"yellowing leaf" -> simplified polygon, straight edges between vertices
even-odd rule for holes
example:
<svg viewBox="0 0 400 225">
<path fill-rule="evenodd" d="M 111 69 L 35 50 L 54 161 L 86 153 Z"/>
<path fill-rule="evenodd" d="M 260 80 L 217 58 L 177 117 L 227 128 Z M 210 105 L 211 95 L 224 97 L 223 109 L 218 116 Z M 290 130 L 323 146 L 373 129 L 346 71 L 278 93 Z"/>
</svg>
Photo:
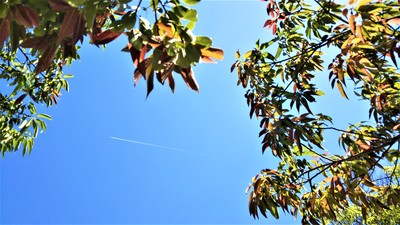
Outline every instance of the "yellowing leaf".
<svg viewBox="0 0 400 225">
<path fill-rule="evenodd" d="M 175 30 L 173 26 L 168 24 L 168 25 L 161 22 L 157 23 L 157 25 L 161 31 L 163 31 L 167 37 L 173 38 L 177 38 L 178 36 L 177 32 L 175 32 Z"/>
<path fill-rule="evenodd" d="M 360 0 L 360 1 L 355 9 L 358 10 L 359 8 L 360 7 L 367 4 L 371 2 L 373 0 Z"/>
<path fill-rule="evenodd" d="M 247 52 L 246 52 L 243 57 L 246 59 L 250 57 L 252 53 L 252 50 L 251 50 Z"/>
<path fill-rule="evenodd" d="M 240 58 L 240 54 L 239 50 L 235 52 L 235 56 L 238 60 Z"/>
<path fill-rule="evenodd" d="M 200 2 L 200 0 L 182 0 L 185 4 L 190 5 L 194 5 Z"/>
<path fill-rule="evenodd" d="M 220 60 L 222 60 L 224 56 L 224 54 L 223 50 L 218 48 L 211 47 L 206 49 L 201 49 L 201 56 L 203 57 L 207 57 L 214 58 Z"/>
<path fill-rule="evenodd" d="M 360 25 L 357 25 L 356 28 L 357 37 L 359 37 L 361 39 L 362 43 L 365 43 L 365 40 L 362 33 L 362 29 Z"/>
<path fill-rule="evenodd" d="M 349 20 L 348 20 L 351 32 L 353 33 L 351 34 L 355 34 L 355 22 L 354 18 L 355 19 L 353 14 L 352 13 L 349 17 Z"/>
<path fill-rule="evenodd" d="M 346 98 L 347 100 L 348 98 L 348 97 L 345 91 L 344 90 L 342 83 L 338 80 L 336 83 L 338 89 L 342 96 Z"/>
</svg>

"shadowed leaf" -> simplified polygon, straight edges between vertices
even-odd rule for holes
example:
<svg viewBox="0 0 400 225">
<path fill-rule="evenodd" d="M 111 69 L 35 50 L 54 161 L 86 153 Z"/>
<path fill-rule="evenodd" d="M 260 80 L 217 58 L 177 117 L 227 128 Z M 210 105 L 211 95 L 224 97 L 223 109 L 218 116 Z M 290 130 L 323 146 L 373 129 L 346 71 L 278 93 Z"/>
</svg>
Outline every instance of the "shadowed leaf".
<svg viewBox="0 0 400 225">
<path fill-rule="evenodd" d="M 28 7 L 21 5 L 15 5 L 13 8 L 13 15 L 18 24 L 22 25 L 28 28 L 31 27 L 40 25 L 39 24 L 39 18 L 36 12 L 32 9 Z"/>
<path fill-rule="evenodd" d="M 47 47 L 46 49 L 39 59 L 38 63 L 35 69 L 35 73 L 37 74 L 42 72 L 48 69 L 49 67 L 53 62 L 57 48 L 57 47 L 56 43 L 50 43 Z"/>
</svg>

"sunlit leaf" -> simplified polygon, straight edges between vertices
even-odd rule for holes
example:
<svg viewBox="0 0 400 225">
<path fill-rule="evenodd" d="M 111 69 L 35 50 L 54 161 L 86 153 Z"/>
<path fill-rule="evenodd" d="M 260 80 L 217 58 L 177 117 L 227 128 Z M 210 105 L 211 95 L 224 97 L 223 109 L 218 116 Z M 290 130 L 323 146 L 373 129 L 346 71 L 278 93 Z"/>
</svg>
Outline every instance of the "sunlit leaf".
<svg viewBox="0 0 400 225">
<path fill-rule="evenodd" d="M 188 5 L 194 5 L 200 2 L 202 0 L 183 0 L 181 1 Z"/>
<path fill-rule="evenodd" d="M 50 115 L 41 113 L 39 115 L 38 113 L 38 118 L 44 118 L 42 119 L 52 120 L 52 117 Z"/>
<path fill-rule="evenodd" d="M 201 56 L 204 56 L 217 59 L 218 60 L 222 60 L 224 56 L 224 54 L 223 50 L 218 48 L 211 47 L 206 49 L 202 49 L 200 50 L 201 52 Z"/>
</svg>

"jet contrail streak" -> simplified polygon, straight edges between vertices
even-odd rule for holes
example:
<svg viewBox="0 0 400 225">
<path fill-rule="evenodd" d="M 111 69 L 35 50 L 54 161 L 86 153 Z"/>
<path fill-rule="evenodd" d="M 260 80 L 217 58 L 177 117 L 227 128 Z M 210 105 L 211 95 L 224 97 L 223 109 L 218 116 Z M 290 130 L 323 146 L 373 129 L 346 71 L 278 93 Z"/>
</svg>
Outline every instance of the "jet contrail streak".
<svg viewBox="0 0 400 225">
<path fill-rule="evenodd" d="M 143 145 L 150 146 L 154 147 L 167 149 L 176 151 L 188 153 L 193 154 L 204 156 L 210 157 L 209 156 L 193 152 L 177 148 L 165 146 L 159 145 L 143 142 L 127 139 L 115 137 L 111 136 L 110 138 L 116 140 L 128 142 Z"/>
</svg>

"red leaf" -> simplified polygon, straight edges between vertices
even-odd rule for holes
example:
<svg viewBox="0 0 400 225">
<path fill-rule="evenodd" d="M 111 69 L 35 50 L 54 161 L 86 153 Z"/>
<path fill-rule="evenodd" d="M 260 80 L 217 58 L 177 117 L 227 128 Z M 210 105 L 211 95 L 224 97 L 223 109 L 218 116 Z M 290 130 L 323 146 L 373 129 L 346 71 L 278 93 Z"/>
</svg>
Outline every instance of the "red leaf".
<svg viewBox="0 0 400 225">
<path fill-rule="evenodd" d="M 142 76 L 142 74 L 137 68 L 134 73 L 134 87 L 135 87 Z"/>
<path fill-rule="evenodd" d="M 216 64 L 216 62 L 209 57 L 207 56 L 201 56 L 201 62 L 207 63 L 211 63 Z"/>
<path fill-rule="evenodd" d="M 48 43 L 52 43 L 54 36 L 44 36 L 40 37 L 35 37 L 24 40 L 21 44 L 21 47 L 26 48 L 31 48 L 43 51 L 48 47 Z"/>
<path fill-rule="evenodd" d="M 17 22 L 17 23 L 26 27 L 31 27 L 40 25 L 39 24 L 39 18 L 36 12 L 30 8 L 22 5 L 15 5 L 13 8 L 13 14 L 14 18 Z"/>
<path fill-rule="evenodd" d="M 347 18 L 348 10 L 348 8 L 346 8 L 342 10 L 342 15 Z"/>
<path fill-rule="evenodd" d="M 274 23 L 271 19 L 269 19 L 265 22 L 263 27 L 265 28 L 265 27 L 269 26 Z"/>
<path fill-rule="evenodd" d="M 96 46 L 109 43 L 117 38 L 121 35 L 121 32 L 115 32 L 111 30 L 106 30 L 102 32 L 95 35 L 91 35 L 91 40 Z"/>
<path fill-rule="evenodd" d="M 198 92 L 199 91 L 199 87 L 196 80 L 195 79 L 193 70 L 192 70 L 190 66 L 189 68 L 183 68 L 180 72 L 184 80 L 188 86 L 190 88 Z"/>
<path fill-rule="evenodd" d="M 150 71 L 150 73 L 145 76 L 147 76 L 146 81 L 147 79 L 147 93 L 146 98 L 147 98 L 153 89 L 154 87 L 154 71 L 152 71 L 154 70 Z"/>
<path fill-rule="evenodd" d="M 132 60 L 133 63 L 136 68 L 137 68 L 139 63 L 140 51 L 133 47 L 131 43 L 129 43 L 126 47 L 130 53 Z"/>
<path fill-rule="evenodd" d="M 57 48 L 57 47 L 56 43 L 52 43 L 48 45 L 46 49 L 42 55 L 39 59 L 38 63 L 35 69 L 35 73 L 37 74 L 42 72 L 48 69 L 49 67 L 53 62 Z"/>
<path fill-rule="evenodd" d="M 272 31 L 273 35 L 275 35 L 277 26 L 275 22 L 272 26 Z"/>
<path fill-rule="evenodd" d="M 174 67 L 174 65 L 172 64 L 167 64 L 167 66 L 162 71 L 160 74 L 160 83 L 164 84 L 165 80 L 173 76 L 172 74 Z"/>
<path fill-rule="evenodd" d="M 85 21 L 83 15 L 79 13 L 76 19 L 76 22 L 74 27 L 72 40 L 74 44 L 79 40 L 83 41 L 83 37 L 85 30 Z"/>
<path fill-rule="evenodd" d="M 399 25 L 400 23 L 400 17 L 397 17 L 393 18 L 387 21 L 388 24 L 393 25 Z"/>
<path fill-rule="evenodd" d="M 24 98 L 25 98 L 27 94 L 23 94 L 15 100 L 15 105 L 17 105 L 21 103 Z"/>
<path fill-rule="evenodd" d="M 0 19 L 0 42 L 1 46 L 0 48 L 2 47 L 4 42 L 10 34 L 10 19 L 11 21 L 9 14 L 8 16 L 2 19 Z"/>
<path fill-rule="evenodd" d="M 49 4 L 51 8 L 58 12 L 65 12 L 69 11 L 73 9 L 73 7 L 66 2 L 62 0 L 48 0 L 48 4 Z"/>
<path fill-rule="evenodd" d="M 175 85 L 175 83 L 173 75 L 170 76 L 166 79 L 168 79 L 168 83 L 172 91 L 172 93 L 174 93 Z"/>
<path fill-rule="evenodd" d="M 140 53 L 139 62 L 142 62 L 144 59 L 147 52 L 147 45 L 143 45 L 143 46 Z"/>
<path fill-rule="evenodd" d="M 75 43 L 82 37 L 84 30 L 84 20 L 82 16 L 76 8 L 72 8 L 71 10 L 67 11 L 65 15 L 58 34 L 57 43 L 59 43 L 68 37 L 72 37 L 72 42 Z"/>
</svg>

